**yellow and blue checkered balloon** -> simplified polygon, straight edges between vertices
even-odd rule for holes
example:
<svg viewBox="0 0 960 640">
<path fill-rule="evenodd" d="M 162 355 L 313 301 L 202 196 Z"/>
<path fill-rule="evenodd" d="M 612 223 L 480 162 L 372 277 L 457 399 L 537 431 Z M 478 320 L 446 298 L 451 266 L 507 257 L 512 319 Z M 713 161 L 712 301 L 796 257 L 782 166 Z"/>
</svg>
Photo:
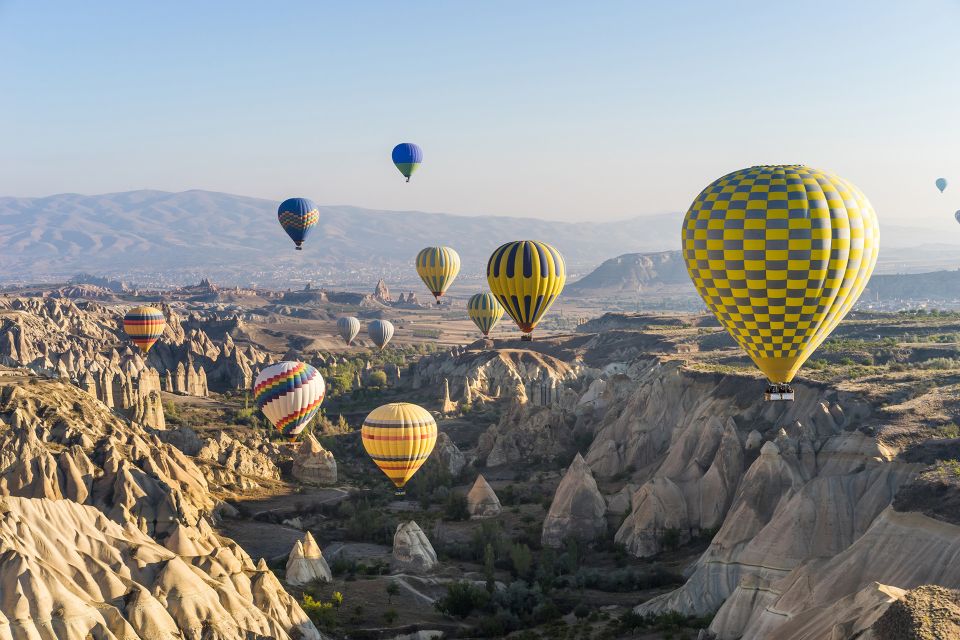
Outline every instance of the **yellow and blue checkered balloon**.
<svg viewBox="0 0 960 640">
<path fill-rule="evenodd" d="M 878 258 L 879 230 L 876 214 L 864 194 L 851 183 L 831 173 L 799 165 L 753 167 L 728 174 L 710 184 L 697 197 L 686 214 L 682 232 L 682 249 L 688 272 L 700 296 L 722 324 L 772 383 L 791 382 L 797 371 L 850 310 L 866 286 Z"/>
</svg>

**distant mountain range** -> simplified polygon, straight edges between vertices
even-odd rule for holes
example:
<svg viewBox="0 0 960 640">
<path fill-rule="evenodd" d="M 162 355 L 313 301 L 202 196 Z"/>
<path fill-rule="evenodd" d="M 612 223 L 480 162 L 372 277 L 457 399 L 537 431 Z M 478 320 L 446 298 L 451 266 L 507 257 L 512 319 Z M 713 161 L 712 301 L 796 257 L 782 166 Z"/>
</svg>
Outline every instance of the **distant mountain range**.
<svg viewBox="0 0 960 640">
<path fill-rule="evenodd" d="M 203 190 L 174 193 L 149 190 L 91 196 L 64 194 L 40 198 L 0 198 L 0 280 L 31 280 L 68 277 L 80 271 L 137 281 L 146 274 L 168 272 L 174 280 L 193 281 L 198 274 L 207 274 L 224 283 L 267 280 L 280 269 L 324 266 L 341 270 L 388 270 L 409 265 L 420 248 L 441 243 L 456 248 L 463 260 L 465 273 L 481 276 L 489 254 L 502 243 L 520 238 L 545 239 L 562 251 L 571 270 L 585 272 L 610 256 L 627 252 L 652 251 L 676 245 L 680 218 L 675 213 L 611 222 L 563 223 L 528 218 L 474 217 L 407 211 L 380 211 L 347 206 L 321 207 L 320 223 L 306 242 L 304 252 L 297 252 L 276 221 L 277 202 Z"/>
<path fill-rule="evenodd" d="M 676 251 L 642 258 L 623 255 L 677 249 L 682 215 L 678 213 L 637 217 L 620 221 L 569 223 L 517 217 L 470 217 L 439 213 L 371 210 L 348 206 L 321 206 L 320 224 L 299 253 L 276 222 L 276 201 L 199 190 L 179 193 L 146 190 L 92 196 L 65 194 L 39 198 L 0 197 L 0 281 L 12 282 L 64 280 L 81 271 L 133 282 L 183 284 L 207 275 L 222 284 L 333 282 L 338 278 L 371 284 L 381 274 L 393 284 L 407 284 L 413 257 L 424 246 L 443 244 L 456 248 L 463 260 L 462 279 L 482 280 L 487 257 L 500 243 L 521 238 L 542 239 L 556 246 L 566 258 L 571 282 L 616 255 L 590 278 L 570 285 L 575 290 L 671 284 L 686 277 Z M 960 248 L 933 231 L 910 227 L 884 226 L 879 272 L 914 272 L 957 267 Z"/>
</svg>

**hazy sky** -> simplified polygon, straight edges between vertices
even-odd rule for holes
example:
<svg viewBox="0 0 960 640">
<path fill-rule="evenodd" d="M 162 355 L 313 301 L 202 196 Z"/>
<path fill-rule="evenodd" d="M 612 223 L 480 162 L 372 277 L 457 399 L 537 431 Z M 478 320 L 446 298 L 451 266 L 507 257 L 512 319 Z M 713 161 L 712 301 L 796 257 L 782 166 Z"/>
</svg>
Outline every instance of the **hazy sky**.
<svg viewBox="0 0 960 640">
<path fill-rule="evenodd" d="M 960 206 L 960 4 L 957 0 L 750 2 L 566 2 L 550 1 L 418 2 L 72 2 L 0 1 L 0 195 L 35 196 L 69 191 L 89 194 L 147 188 L 174 190 L 201 188 L 276 199 L 301 194 L 322 203 L 474 214 L 526 215 L 563 220 L 613 219 L 640 214 L 685 210 L 701 188 L 726 172 L 759 163 L 802 163 L 834 170 L 864 189 L 884 223 L 914 223 L 958 233 L 951 216 Z M 390 164 L 389 151 L 399 141 L 415 141 L 424 148 L 425 163 L 408 186 Z M 942 197 L 932 183 L 941 174 L 954 183 Z"/>
</svg>

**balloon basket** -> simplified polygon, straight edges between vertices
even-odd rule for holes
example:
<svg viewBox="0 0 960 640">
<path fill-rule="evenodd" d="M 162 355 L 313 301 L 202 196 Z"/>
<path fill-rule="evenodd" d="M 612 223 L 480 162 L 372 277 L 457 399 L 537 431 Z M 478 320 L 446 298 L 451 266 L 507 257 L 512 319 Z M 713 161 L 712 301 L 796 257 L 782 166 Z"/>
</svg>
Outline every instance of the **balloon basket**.
<svg viewBox="0 0 960 640">
<path fill-rule="evenodd" d="M 396 489 L 395 492 L 395 496 L 398 497 L 405 497 L 406 494 L 404 489 L 400 488 L 402 489 Z"/>
<path fill-rule="evenodd" d="M 795 393 L 792 387 L 787 384 L 770 384 L 766 389 L 764 395 L 764 401 L 794 401 L 795 397 Z"/>
<path fill-rule="evenodd" d="M 298 245 L 298 246 L 295 247 L 295 250 L 300 251 L 302 250 L 302 247 Z"/>
<path fill-rule="evenodd" d="M 529 334 L 523 334 L 521 337 L 521 341 L 533 342 L 533 338 L 532 334 L 528 333 Z"/>
</svg>

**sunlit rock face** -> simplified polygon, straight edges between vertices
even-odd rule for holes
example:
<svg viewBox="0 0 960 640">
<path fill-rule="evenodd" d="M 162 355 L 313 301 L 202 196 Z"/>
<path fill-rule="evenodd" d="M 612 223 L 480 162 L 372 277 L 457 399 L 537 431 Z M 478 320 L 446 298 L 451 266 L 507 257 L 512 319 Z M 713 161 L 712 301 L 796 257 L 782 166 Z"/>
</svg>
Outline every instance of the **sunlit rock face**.
<svg viewBox="0 0 960 640">
<path fill-rule="evenodd" d="M 9 370 L 0 371 L 0 559 L 0 637 L 28 637 L 86 640 L 90 638 L 209 638 L 225 640 L 322 638 L 293 598 L 287 594 L 265 564 L 256 565 L 236 543 L 215 533 L 209 520 L 216 506 L 204 474 L 192 458 L 138 424 L 125 421 L 86 391 L 72 385 Z"/>
<path fill-rule="evenodd" d="M 319 546 L 311 534 L 307 532 L 302 540 L 297 541 L 287 560 L 285 578 L 286 582 L 292 586 L 304 586 L 315 580 L 330 582 L 333 578 L 329 567 L 323 556 Z"/>
<path fill-rule="evenodd" d="M 337 466 L 335 458 L 331 452 L 323 448 L 312 434 L 306 434 L 293 457 L 293 467 L 292 472 L 293 476 L 302 482 L 309 484 L 322 485 L 332 485 L 337 483 Z"/>
</svg>

